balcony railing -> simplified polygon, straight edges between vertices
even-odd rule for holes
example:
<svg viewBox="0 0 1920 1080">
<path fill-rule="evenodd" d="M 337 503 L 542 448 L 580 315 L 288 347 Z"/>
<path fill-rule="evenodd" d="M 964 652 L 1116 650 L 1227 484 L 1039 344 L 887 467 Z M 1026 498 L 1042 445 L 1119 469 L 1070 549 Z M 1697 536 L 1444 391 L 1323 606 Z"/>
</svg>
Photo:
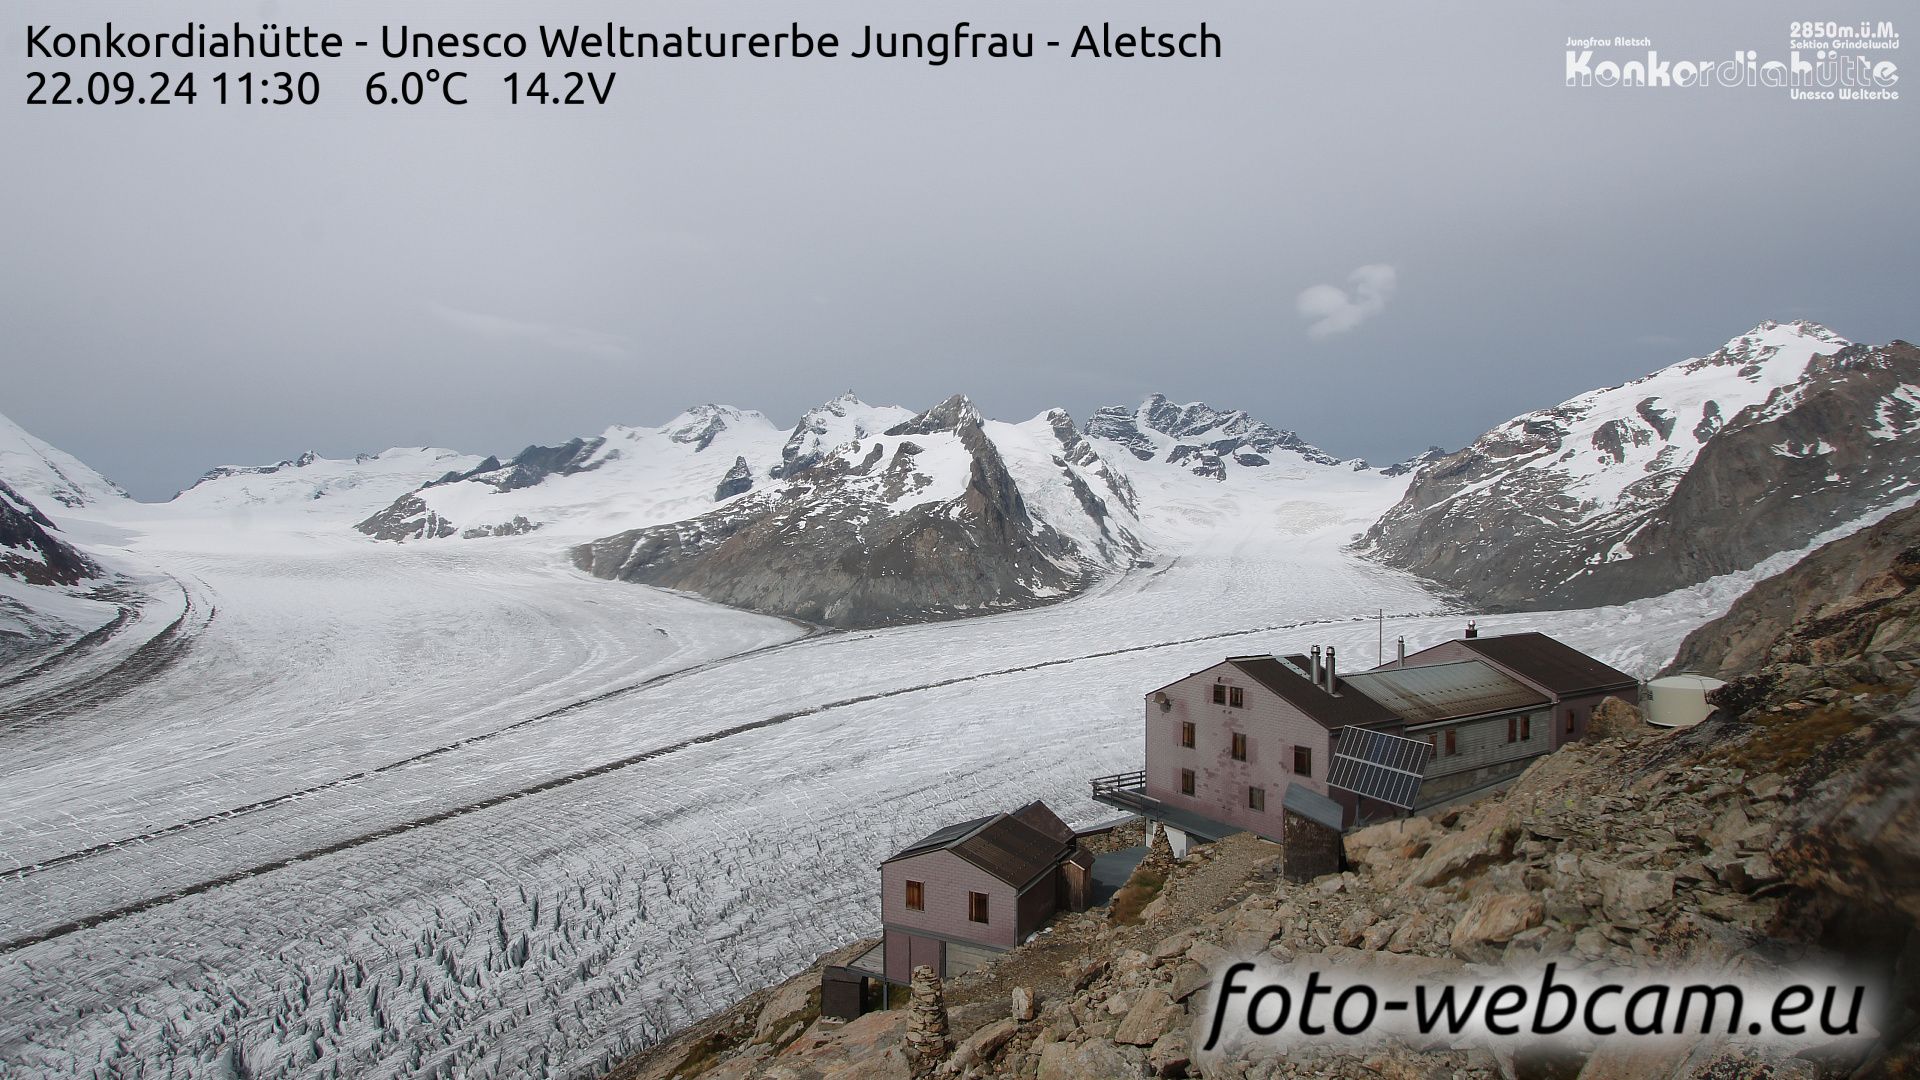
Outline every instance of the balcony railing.
<svg viewBox="0 0 1920 1080">
<path fill-rule="evenodd" d="M 1130 772 L 1094 778 L 1091 781 L 1092 794 L 1096 799 L 1103 795 L 1111 795 L 1122 792 L 1139 792 L 1145 788 L 1145 773 L 1143 769 Z"/>
</svg>

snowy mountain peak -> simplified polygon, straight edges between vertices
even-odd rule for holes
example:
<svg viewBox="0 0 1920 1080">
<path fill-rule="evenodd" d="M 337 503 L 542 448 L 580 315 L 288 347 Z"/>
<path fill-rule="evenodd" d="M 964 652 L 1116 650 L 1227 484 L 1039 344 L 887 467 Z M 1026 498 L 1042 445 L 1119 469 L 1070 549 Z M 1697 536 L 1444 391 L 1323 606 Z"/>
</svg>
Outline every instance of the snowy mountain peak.
<svg viewBox="0 0 1920 1080">
<path fill-rule="evenodd" d="M 221 465 L 208 470 L 189 488 L 175 494 L 175 498 L 201 484 L 237 476 L 262 476 L 310 466 L 322 459 L 315 451 L 309 450 L 293 459 L 284 459 L 269 465 L 257 466 Z M 361 454 L 354 459 L 356 463 L 362 463 L 373 456 Z"/>
<path fill-rule="evenodd" d="M 838 448 L 883 432 L 914 417 L 910 410 L 892 406 L 872 406 L 849 391 L 806 412 L 796 424 L 781 452 L 781 460 L 769 473 L 776 478 L 792 475 L 819 462 Z"/>
<path fill-rule="evenodd" d="M 1666 370 L 1690 373 L 1710 368 L 1733 368 L 1743 378 L 1753 381 L 1791 381 L 1804 371 L 1806 361 L 1816 354 L 1834 352 L 1851 344 L 1848 340 L 1825 326 L 1806 320 L 1777 321 L 1766 320 L 1745 333 L 1735 337 L 1711 354 L 1682 361 Z M 1775 365 L 1783 370 L 1769 373 L 1766 369 Z M 1656 378 L 1666 372 L 1658 372 L 1646 378 Z M 1799 370 L 1790 370 L 1795 361 Z"/>
<path fill-rule="evenodd" d="M 0 482 L 7 483 L 26 499 L 41 504 L 80 508 L 128 499 L 125 491 L 73 456 L 32 435 L 0 414 Z"/>
<path fill-rule="evenodd" d="M 1287 452 L 1316 465 L 1337 465 L 1339 460 L 1312 445 L 1293 432 L 1272 427 L 1242 410 L 1221 411 L 1199 401 L 1178 405 L 1160 393 L 1149 394 L 1135 410 L 1120 406 L 1102 407 L 1090 418 L 1085 428 L 1087 436 L 1116 443 L 1141 461 L 1160 460 L 1183 467 L 1203 477 L 1224 481 L 1230 467 L 1255 468 L 1270 465 L 1275 452 Z"/>
<path fill-rule="evenodd" d="M 169 503 L 197 516 L 272 513 L 285 513 L 326 523 L 350 524 L 385 506 L 395 498 L 437 478 L 460 475 L 480 464 L 479 457 L 442 448 L 407 447 L 337 459 L 308 451 L 295 458 L 261 466 L 221 466 L 210 470 L 191 486 L 175 495 Z"/>
<path fill-rule="evenodd" d="M 693 445 L 696 452 L 706 449 L 722 432 L 744 424 L 766 427 L 768 422 L 764 415 L 754 411 L 714 404 L 703 404 L 694 406 L 660 428 L 673 442 Z"/>
<path fill-rule="evenodd" d="M 1797 546 L 1836 521 L 1859 515 L 1910 486 L 1920 398 L 1920 356 L 1902 342 L 1874 348 L 1856 345 L 1819 323 L 1766 321 L 1709 354 L 1689 358 L 1622 385 L 1596 390 L 1505 422 L 1459 452 L 1431 460 L 1417 471 L 1404 499 L 1368 532 L 1365 547 L 1389 563 L 1455 585 L 1492 605 L 1576 605 L 1644 595 L 1752 565 L 1760 557 Z"/>
</svg>

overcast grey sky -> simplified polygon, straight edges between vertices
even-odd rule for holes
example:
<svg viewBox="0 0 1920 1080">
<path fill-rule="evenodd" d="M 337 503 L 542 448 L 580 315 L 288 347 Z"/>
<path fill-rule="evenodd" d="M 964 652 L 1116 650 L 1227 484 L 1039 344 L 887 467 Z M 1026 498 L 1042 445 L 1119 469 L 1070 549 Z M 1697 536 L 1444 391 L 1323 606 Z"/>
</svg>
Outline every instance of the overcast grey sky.
<svg viewBox="0 0 1920 1080">
<path fill-rule="evenodd" d="M 0 257 L 0 323 L 7 331 L 0 411 L 148 498 L 166 497 L 210 466 L 426 443 L 492 453 L 669 417 L 688 404 L 714 400 L 765 411 L 779 423 L 849 387 L 868 400 L 923 406 L 958 390 L 1004 419 L 1134 400 L 1149 391 L 1246 409 L 1338 453 L 1391 461 L 1433 443 L 1456 447 L 1503 418 L 1709 350 L 1764 318 L 1812 317 L 1859 341 L 1917 336 L 1917 102 L 1800 103 L 1767 89 L 1601 91 L 1561 85 L 1567 36 L 1647 34 L 1663 54 L 1723 59 L 1738 47 L 1783 57 L 1790 18 L 1906 19 L 1893 2 L 1538 3 L 990 2 L 449 3 L 15 0 L 0 27 L 9 226 Z M 1225 40 L 1222 60 L 1074 60 L 1048 49 L 1032 61 L 596 61 L 572 66 L 620 74 L 607 108 L 377 108 L 360 103 L 366 74 L 406 65 L 366 54 L 323 65 L 322 106 L 26 107 L 27 26 L 93 29 L 108 16 L 131 28 L 277 19 L 367 36 L 384 20 L 421 29 L 516 29 L 613 17 L 637 28 L 781 29 L 791 20 L 856 41 L 862 26 L 935 32 L 956 20 L 1069 40 L 1083 20 L 1185 29 L 1203 19 Z M 499 96 L 505 71 L 567 68 L 533 60 L 465 63 L 473 96 Z"/>
</svg>

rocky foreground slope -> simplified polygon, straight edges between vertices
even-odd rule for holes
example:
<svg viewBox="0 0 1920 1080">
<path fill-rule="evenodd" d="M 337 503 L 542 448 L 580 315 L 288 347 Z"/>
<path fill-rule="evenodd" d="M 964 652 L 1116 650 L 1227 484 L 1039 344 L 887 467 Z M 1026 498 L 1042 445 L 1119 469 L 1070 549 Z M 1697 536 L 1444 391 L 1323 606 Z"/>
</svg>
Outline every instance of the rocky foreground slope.
<svg viewBox="0 0 1920 1080">
<path fill-rule="evenodd" d="M 1823 546 L 1799 562 L 1792 571 L 1757 583 L 1720 618 L 1686 637 L 1668 670 L 1716 673 L 1724 677 L 1750 674 L 1773 663 L 1816 660 L 1824 665 L 1867 666 L 1856 673 L 1877 679 L 1891 662 L 1886 644 L 1914 634 L 1920 611 L 1912 593 L 1920 583 L 1920 505 L 1893 513 L 1873 526 Z"/>
<path fill-rule="evenodd" d="M 1630 707 L 1607 707 L 1590 740 L 1539 761 L 1506 793 L 1451 812 L 1372 827 L 1347 837 L 1351 871 L 1300 885 L 1277 878 L 1278 847 L 1241 834 L 1178 863 L 1154 856 L 1134 881 L 1160 891 L 1126 922 L 1100 912 L 1063 917 L 1047 935 L 945 988 L 950 1053 L 933 1070 L 937 1075 L 1072 1080 L 1117 1077 L 1732 1077 L 1909 1076 L 1920 1070 L 1920 605 L 1915 577 L 1893 558 L 1888 573 L 1867 574 L 1845 598 L 1814 606 L 1786 625 L 1735 614 L 1700 631 L 1725 656 L 1754 658 L 1721 694 L 1722 712 L 1695 729 L 1665 734 L 1645 727 Z M 1641 1051 L 1493 1053 L 1467 1044 L 1396 1045 L 1360 1052 L 1315 1049 L 1223 1059 L 1194 1049 L 1215 969 L 1227 958 L 1261 954 L 1277 961 L 1434 982 L 1467 977 L 1492 965 L 1550 958 L 1598 972 L 1677 966 L 1759 974 L 1840 963 L 1884 983 L 1892 1003 L 1874 1040 L 1779 1052 L 1697 1039 Z M 903 1078 L 928 1072 L 911 1051 L 928 1043 L 930 1025 L 909 1010 L 876 1013 L 846 1024 L 817 1019 L 817 970 L 760 994 L 620 1068 L 619 1077 Z M 1815 561 L 1771 584 L 1814 593 L 1829 562 Z"/>
<path fill-rule="evenodd" d="M 1517 417 L 1459 451 L 1430 462 L 1417 471 L 1404 498 L 1367 532 L 1361 548 L 1376 559 L 1442 583 L 1485 606 L 1503 609 L 1583 608 L 1653 595 L 1752 566 L 1910 493 L 1920 469 L 1920 349 L 1901 341 L 1875 347 L 1852 343 L 1817 324 L 1766 322 L 1707 356 L 1690 359 L 1623 386 L 1583 394 L 1556 407 Z"/>
</svg>

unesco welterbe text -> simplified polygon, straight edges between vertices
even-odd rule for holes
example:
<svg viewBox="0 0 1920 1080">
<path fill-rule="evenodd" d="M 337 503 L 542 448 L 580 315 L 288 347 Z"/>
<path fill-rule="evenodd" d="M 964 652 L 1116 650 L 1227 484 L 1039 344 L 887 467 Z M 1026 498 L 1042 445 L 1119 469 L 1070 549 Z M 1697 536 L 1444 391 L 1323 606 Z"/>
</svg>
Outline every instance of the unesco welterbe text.
<svg viewBox="0 0 1920 1080">
<path fill-rule="evenodd" d="M 1210 59 L 1222 56 L 1222 36 L 1203 22 L 1175 27 L 1081 23 L 1062 34 L 984 29 L 967 21 L 910 29 L 865 25 L 849 34 L 803 27 L 796 21 L 774 32 L 682 26 L 643 31 L 621 24 L 537 26 L 530 31 L 443 31 L 407 24 L 382 26 L 377 35 L 347 35 L 309 25 L 186 23 L 163 28 L 131 28 L 108 21 L 97 29 L 70 30 L 53 24 L 29 25 L 25 38 L 28 59 L 238 59 L 335 59 L 350 53 L 377 54 L 391 59 L 430 60 L 547 58 L 597 60 L 809 60 L 813 59 L 902 60 L 937 66 L 964 60 L 1025 59 L 1053 54 L 1079 59 Z"/>
</svg>

